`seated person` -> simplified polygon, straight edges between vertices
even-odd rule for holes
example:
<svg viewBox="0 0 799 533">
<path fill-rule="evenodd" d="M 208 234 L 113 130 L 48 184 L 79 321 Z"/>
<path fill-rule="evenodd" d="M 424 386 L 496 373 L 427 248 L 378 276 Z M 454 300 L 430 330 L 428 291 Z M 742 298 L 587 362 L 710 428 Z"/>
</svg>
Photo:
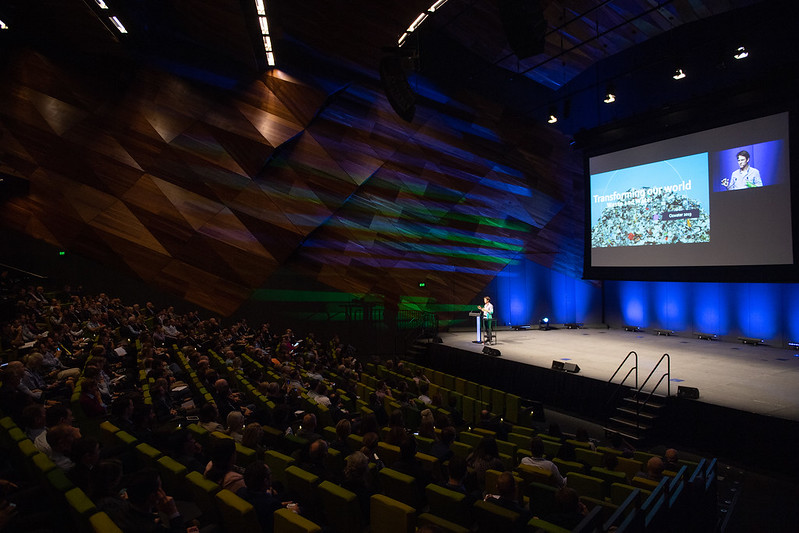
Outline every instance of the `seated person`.
<svg viewBox="0 0 799 533">
<path fill-rule="evenodd" d="M 520 515 L 515 524 L 514 531 L 521 532 L 525 530 L 525 526 L 532 516 L 529 510 L 518 502 L 516 481 L 511 472 L 505 471 L 497 478 L 497 495 L 487 495 L 485 501 L 501 506 Z"/>
</svg>

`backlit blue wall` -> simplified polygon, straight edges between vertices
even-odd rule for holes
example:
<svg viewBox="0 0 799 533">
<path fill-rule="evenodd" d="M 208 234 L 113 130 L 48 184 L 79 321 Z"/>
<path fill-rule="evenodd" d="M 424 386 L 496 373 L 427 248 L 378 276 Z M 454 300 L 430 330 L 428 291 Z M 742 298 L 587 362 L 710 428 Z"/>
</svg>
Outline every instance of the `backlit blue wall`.
<svg viewBox="0 0 799 533">
<path fill-rule="evenodd" d="M 734 340 L 739 336 L 763 339 L 775 346 L 786 346 L 787 342 L 799 342 L 799 284 L 653 282 L 631 281 L 605 281 L 603 290 L 599 284 L 572 278 L 528 260 L 511 262 L 485 290 L 495 303 L 495 313 L 499 325 L 536 325 L 545 315 L 555 324 L 578 322 L 589 324 L 605 323 L 614 328 L 632 324 L 646 329 L 661 328 L 689 335 L 699 332 L 716 334 L 728 340 Z"/>
<path fill-rule="evenodd" d="M 495 306 L 495 316 L 499 325 L 536 325 L 542 317 L 547 316 L 552 323 L 568 323 L 572 322 L 593 323 L 601 323 L 601 289 L 598 284 L 576 279 L 554 271 L 531 261 L 522 259 L 512 262 L 497 276 L 485 290 L 485 294 L 490 295 Z"/>
<path fill-rule="evenodd" d="M 770 344 L 781 345 L 799 338 L 799 284 L 655 282 L 621 281 L 606 281 L 605 286 L 605 321 L 612 327 L 635 325 L 645 328 L 662 328 L 690 334 L 698 332 L 713 333 L 725 337 L 735 338 L 739 336 L 766 339 Z"/>
</svg>

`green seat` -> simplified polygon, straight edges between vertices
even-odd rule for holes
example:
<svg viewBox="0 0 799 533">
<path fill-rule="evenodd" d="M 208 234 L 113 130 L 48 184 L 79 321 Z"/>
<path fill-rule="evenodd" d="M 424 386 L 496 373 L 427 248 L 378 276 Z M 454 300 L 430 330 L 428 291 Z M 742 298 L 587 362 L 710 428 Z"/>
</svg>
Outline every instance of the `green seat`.
<svg viewBox="0 0 799 533">
<path fill-rule="evenodd" d="M 68 479 L 64 471 L 59 468 L 56 468 L 51 470 L 44 475 L 47 485 L 51 492 L 59 494 L 63 494 L 74 487 L 72 481 Z"/>
<path fill-rule="evenodd" d="M 570 533 L 570 530 L 551 523 L 539 518 L 533 518 L 528 521 L 527 527 L 529 531 L 537 532 L 554 533 Z"/>
<path fill-rule="evenodd" d="M 458 441 L 454 441 L 449 448 L 453 451 L 453 454 L 464 459 L 466 459 L 471 452 L 473 448 L 469 445 Z"/>
<path fill-rule="evenodd" d="M 590 475 L 604 480 L 606 487 L 610 487 L 614 483 L 619 483 L 626 484 L 627 479 L 625 473 L 623 472 L 613 470 L 609 470 L 603 467 L 595 467 L 590 470 Z"/>
<path fill-rule="evenodd" d="M 202 445 L 205 449 L 209 446 L 210 432 L 206 429 L 195 423 L 193 423 L 186 426 L 186 427 L 193 435 L 196 441 Z"/>
<path fill-rule="evenodd" d="M 650 495 L 652 491 L 639 489 L 631 485 L 619 483 L 612 483 L 610 490 L 610 502 L 619 506 L 623 504 L 626 499 L 635 491 L 639 491 L 640 497 L 640 504 Z"/>
<path fill-rule="evenodd" d="M 286 482 L 285 472 L 286 468 L 295 464 L 295 459 L 289 456 L 274 450 L 267 450 L 264 454 L 264 461 L 270 468 L 273 481 L 279 482 L 285 486 Z"/>
<path fill-rule="evenodd" d="M 248 502 L 227 489 L 223 489 L 215 494 L 215 499 L 220 518 L 221 525 L 226 532 L 237 532 L 260 531 L 261 527 L 257 515 L 253 506 Z"/>
<path fill-rule="evenodd" d="M 575 448 L 575 456 L 577 461 L 590 468 L 597 467 L 601 467 L 603 463 L 603 459 L 604 455 L 602 453 L 591 450 L 587 448 Z"/>
<path fill-rule="evenodd" d="M 273 514 L 274 524 L 274 533 L 318 533 L 322 531 L 320 526 L 308 519 L 287 509 L 279 509 Z"/>
<path fill-rule="evenodd" d="M 511 464 L 509 469 L 511 469 L 517 464 L 520 459 L 517 455 L 518 447 L 515 443 L 510 442 L 497 439 L 496 441 L 499 452 L 501 456 L 505 455 L 508 456 Z"/>
<path fill-rule="evenodd" d="M 507 440 L 517 446 L 517 449 L 521 449 L 528 450 L 530 447 L 531 438 L 528 435 L 512 432 L 508 433 Z"/>
<path fill-rule="evenodd" d="M 547 516 L 556 510 L 556 503 L 555 496 L 558 489 L 547 483 L 532 482 L 526 485 L 524 490 L 525 496 L 529 497 L 530 506 L 530 510 L 533 516 Z"/>
<path fill-rule="evenodd" d="M 431 514 L 467 528 L 472 525 L 472 511 L 465 494 L 445 488 L 432 483 L 426 486 L 425 492 L 429 508 Z"/>
<path fill-rule="evenodd" d="M 185 475 L 185 488 L 190 500 L 194 502 L 202 512 L 202 521 L 205 523 L 215 523 L 219 521 L 219 514 L 215 498 L 216 493 L 221 490 L 221 486 L 214 482 L 206 479 L 199 472 L 193 471 Z"/>
<path fill-rule="evenodd" d="M 363 446 L 363 437 L 359 435 L 351 434 L 347 438 L 347 442 L 351 451 L 360 451 Z"/>
<path fill-rule="evenodd" d="M 515 529 L 521 515 L 494 503 L 479 500 L 474 503 L 474 511 L 479 533 L 506 533 Z"/>
<path fill-rule="evenodd" d="M 146 443 L 141 443 L 135 446 L 137 463 L 139 469 L 144 468 L 157 468 L 157 461 L 162 455 L 161 451 Z"/>
<path fill-rule="evenodd" d="M 363 529 L 361 508 L 356 494 L 328 481 L 324 481 L 318 485 L 319 497 L 321 501 L 323 512 L 328 525 L 338 533 L 362 533 Z"/>
<path fill-rule="evenodd" d="M 467 431 L 463 431 L 459 433 L 458 438 L 459 442 L 466 444 L 472 448 L 475 448 L 482 440 L 484 436 L 480 434 L 472 432 Z"/>
<path fill-rule="evenodd" d="M 75 487 L 64 493 L 68 508 L 73 523 L 77 525 L 79 530 L 86 531 L 90 529 L 90 525 L 89 520 L 90 516 L 97 512 L 96 506 L 81 488 Z"/>
<path fill-rule="evenodd" d="M 121 429 L 109 421 L 105 421 L 100 424 L 100 442 L 104 448 L 111 448 L 117 444 L 114 434 L 118 432 Z"/>
<path fill-rule="evenodd" d="M 89 524 L 93 533 L 122 533 L 122 531 L 105 512 L 98 512 L 93 514 L 89 518 Z"/>
<path fill-rule="evenodd" d="M 429 454 L 431 449 L 434 442 L 434 439 L 418 436 L 415 437 L 417 444 L 417 449 L 421 452 Z"/>
<path fill-rule="evenodd" d="M 575 449 L 576 450 L 581 448 L 590 450 L 591 449 L 591 445 L 589 442 L 585 441 L 581 441 L 574 439 L 566 439 L 566 443 L 571 444 Z"/>
<path fill-rule="evenodd" d="M 428 525 L 432 525 L 447 533 L 470 533 L 471 530 L 468 528 L 431 513 L 423 513 L 418 516 L 417 521 L 417 526 Z"/>
<path fill-rule="evenodd" d="M 378 444 L 378 455 L 381 459 L 385 465 L 390 467 L 392 464 L 400 459 L 400 450 L 399 446 L 389 444 L 381 440 Z"/>
<path fill-rule="evenodd" d="M 187 473 L 187 467 L 181 463 L 168 456 L 163 456 L 157 459 L 156 464 L 158 470 L 166 493 L 178 499 L 183 499 L 187 497 L 187 491 L 185 485 L 185 477 Z"/>
<path fill-rule="evenodd" d="M 569 474 L 568 479 L 568 486 L 577 491 L 578 495 L 593 498 L 600 500 L 603 499 L 608 491 L 605 487 L 604 481 L 600 478 L 586 475 L 580 473 L 574 472 Z"/>
<path fill-rule="evenodd" d="M 642 471 L 643 467 L 642 463 L 637 460 L 623 457 L 619 456 L 617 459 L 617 463 L 616 470 L 620 471 L 625 473 L 628 482 L 634 478 L 638 472 Z"/>
<path fill-rule="evenodd" d="M 380 486 L 384 495 L 401 502 L 415 509 L 419 509 L 420 501 L 419 492 L 415 478 L 387 467 L 380 470 L 378 474 Z"/>
<path fill-rule="evenodd" d="M 630 483 L 632 486 L 646 490 L 653 491 L 658 486 L 659 482 L 651 480 L 646 478 L 634 476 Z"/>
<path fill-rule="evenodd" d="M 401 502 L 381 494 L 376 494 L 371 497 L 370 504 L 370 515 L 371 531 L 383 533 L 413 533 L 415 530 L 415 519 L 414 521 L 415 510 L 411 507 Z"/>
<path fill-rule="evenodd" d="M 237 466 L 244 468 L 253 462 L 257 460 L 257 455 L 256 450 L 243 445 L 237 442 L 236 445 L 237 460 L 236 461 Z"/>
<path fill-rule="evenodd" d="M 523 479 L 525 484 L 533 483 L 534 482 L 552 485 L 552 472 L 549 470 L 535 466 L 524 464 L 519 464 L 516 468 L 516 470 Z"/>
<path fill-rule="evenodd" d="M 295 500 L 302 505 L 305 510 L 312 510 L 318 503 L 317 487 L 320 482 L 320 478 L 314 474 L 292 465 L 285 469 L 286 488 L 290 498 Z"/>
<path fill-rule="evenodd" d="M 558 458 L 557 457 L 562 446 L 562 444 L 558 441 L 553 440 L 549 439 L 542 439 L 544 450 L 545 456 L 550 459 Z"/>
<path fill-rule="evenodd" d="M 581 463 L 574 461 L 568 461 L 560 459 L 556 457 L 552 461 L 558 468 L 561 475 L 565 477 L 572 472 L 582 473 L 585 471 L 585 467 Z"/>
<path fill-rule="evenodd" d="M 499 476 L 503 473 L 498 470 L 489 469 L 486 470 L 485 481 L 483 492 L 489 494 L 497 494 L 497 484 Z M 524 486 L 525 488 L 525 482 L 523 477 L 516 472 L 511 472 L 515 480 L 517 488 L 517 500 L 522 501 Z"/>
<path fill-rule="evenodd" d="M 16 443 L 17 447 L 23 458 L 29 458 L 39 453 L 38 449 L 30 439 L 24 439 Z"/>
</svg>

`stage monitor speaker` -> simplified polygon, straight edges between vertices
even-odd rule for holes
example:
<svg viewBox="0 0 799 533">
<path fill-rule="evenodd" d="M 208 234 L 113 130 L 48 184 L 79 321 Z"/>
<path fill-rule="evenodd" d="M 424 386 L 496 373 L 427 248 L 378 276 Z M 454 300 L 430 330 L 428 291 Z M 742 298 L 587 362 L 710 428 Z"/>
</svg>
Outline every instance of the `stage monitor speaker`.
<svg viewBox="0 0 799 533">
<path fill-rule="evenodd" d="M 482 354 L 494 357 L 499 357 L 501 356 L 501 352 L 497 349 L 492 348 L 487 346 L 486 345 L 483 349 Z"/>
<path fill-rule="evenodd" d="M 499 4 L 500 15 L 505 35 L 512 50 L 520 60 L 544 52 L 547 26 L 540 0 L 501 0 Z"/>
<path fill-rule="evenodd" d="M 386 56 L 381 59 L 379 70 L 380 79 L 387 98 L 390 104 L 397 114 L 404 120 L 408 122 L 412 121 L 415 114 L 415 93 L 408 82 L 402 67 L 401 58 L 396 56 Z"/>
<path fill-rule="evenodd" d="M 576 364 L 562 361 L 552 360 L 552 368 L 553 370 L 569 372 L 570 373 L 577 373 L 580 371 L 580 367 Z"/>
<path fill-rule="evenodd" d="M 699 399 L 699 392 L 698 388 L 691 387 L 685 386 L 678 386 L 678 398 L 695 399 Z"/>
</svg>

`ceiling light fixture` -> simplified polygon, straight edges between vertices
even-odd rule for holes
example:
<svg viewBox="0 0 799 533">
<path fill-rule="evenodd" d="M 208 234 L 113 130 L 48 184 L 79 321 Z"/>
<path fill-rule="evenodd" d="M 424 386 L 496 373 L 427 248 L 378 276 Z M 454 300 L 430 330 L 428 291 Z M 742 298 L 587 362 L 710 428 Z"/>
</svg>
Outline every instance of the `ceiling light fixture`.
<svg viewBox="0 0 799 533">
<path fill-rule="evenodd" d="M 739 46 L 736 50 L 736 53 L 732 56 L 737 60 L 739 60 L 747 58 L 749 54 L 748 50 L 743 46 Z"/>
<path fill-rule="evenodd" d="M 127 34 L 128 32 L 124 25 L 122 23 L 117 16 L 110 16 L 109 19 L 121 34 Z"/>
<path fill-rule="evenodd" d="M 398 39 L 398 47 L 402 46 L 410 35 L 427 19 L 430 14 L 432 14 L 443 7 L 448 0 L 437 0 L 424 12 L 422 12 Z"/>
<path fill-rule="evenodd" d="M 0 30 L 7 30 L 9 28 L 1 19 L 0 22 Z"/>
<path fill-rule="evenodd" d="M 270 67 L 274 67 L 276 63 L 271 37 L 268 20 L 266 14 L 265 0 L 255 0 L 255 4 L 264 50 L 269 68 Z"/>
<path fill-rule="evenodd" d="M 674 72 L 673 76 L 673 79 L 678 80 L 684 79 L 686 76 L 685 72 L 681 68 L 677 68 Z"/>
<path fill-rule="evenodd" d="M 109 9 L 107 4 L 103 1 L 105 0 L 95 0 L 96 4 L 102 9 L 105 10 Z"/>
<path fill-rule="evenodd" d="M 554 106 L 550 106 L 548 113 L 548 118 L 547 122 L 550 124 L 555 124 L 558 120 L 558 119 L 556 115 L 556 107 Z"/>
<path fill-rule="evenodd" d="M 614 103 L 616 100 L 615 89 L 612 84 L 608 84 L 606 88 L 605 96 L 603 102 L 607 104 Z"/>
</svg>

